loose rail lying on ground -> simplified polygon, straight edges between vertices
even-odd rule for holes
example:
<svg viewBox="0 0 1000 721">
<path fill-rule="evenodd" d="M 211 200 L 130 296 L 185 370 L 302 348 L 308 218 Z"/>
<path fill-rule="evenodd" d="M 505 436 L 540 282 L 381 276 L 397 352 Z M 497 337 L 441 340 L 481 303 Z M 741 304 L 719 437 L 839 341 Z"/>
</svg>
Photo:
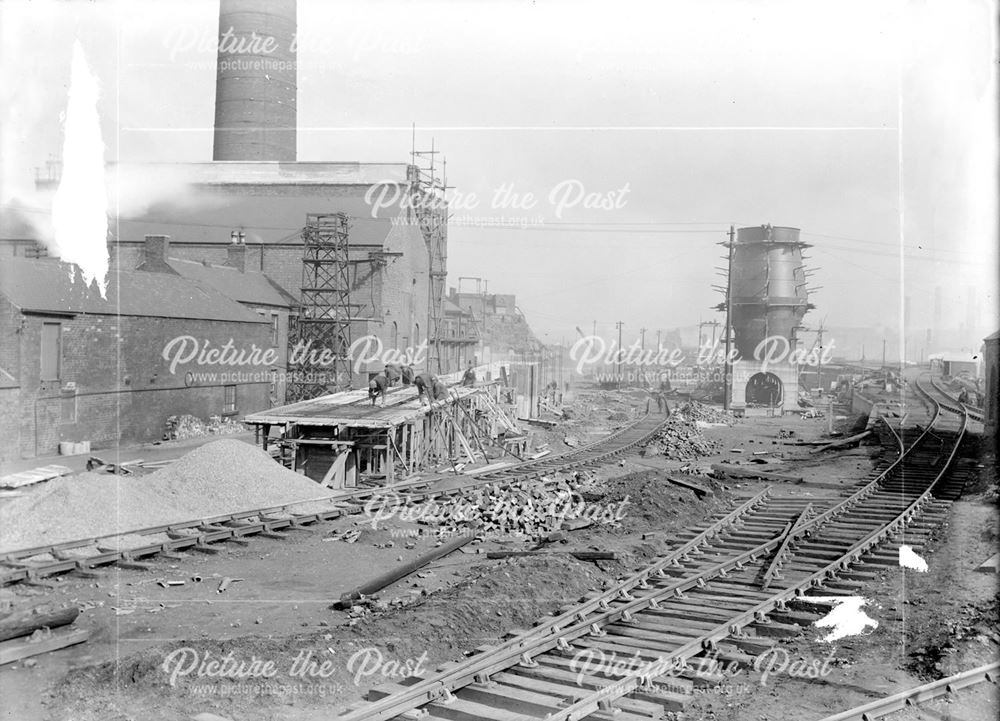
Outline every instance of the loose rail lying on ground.
<svg viewBox="0 0 1000 721">
<path fill-rule="evenodd" d="M 776 636 L 793 633 L 802 617 L 789 611 L 788 603 L 808 601 L 807 591 L 821 588 L 829 595 L 850 595 L 875 575 L 858 564 L 898 565 L 898 553 L 880 548 L 888 541 L 913 543 L 936 526 L 949 504 L 932 498 L 931 492 L 951 468 L 968 419 L 965 414 L 949 449 L 935 445 L 941 439 L 929 430 L 940 418 L 940 407 L 932 400 L 931 422 L 894 462 L 852 495 L 810 518 L 804 511 L 808 498 L 772 499 L 765 491 L 716 521 L 661 560 L 604 593 L 597 594 L 497 646 L 479 648 L 475 657 L 442 667 L 430 677 L 373 690 L 375 700 L 350 709 L 339 721 L 397 718 L 514 720 L 546 718 L 550 721 L 568 721 L 591 717 L 623 720 L 659 718 L 663 711 L 681 709 L 699 680 L 688 662 L 710 650 L 724 661 L 751 662 L 750 655 L 772 647 Z M 591 658 L 602 652 L 630 660 L 613 668 L 581 668 L 576 661 L 583 654 Z M 766 563 L 771 592 L 760 587 Z"/>
<path fill-rule="evenodd" d="M 825 718 L 820 721 L 869 721 L 903 709 L 909 706 L 986 681 L 996 683 L 1000 666 L 1000 662 L 996 662 L 972 669 L 877 700 Z"/>
</svg>

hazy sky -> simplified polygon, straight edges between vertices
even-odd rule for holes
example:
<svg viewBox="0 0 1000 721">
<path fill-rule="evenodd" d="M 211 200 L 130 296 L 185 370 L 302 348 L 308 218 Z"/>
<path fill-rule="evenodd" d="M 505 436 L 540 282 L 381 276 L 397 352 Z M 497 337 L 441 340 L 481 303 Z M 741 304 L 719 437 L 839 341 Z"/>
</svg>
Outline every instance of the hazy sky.
<svg viewBox="0 0 1000 721">
<path fill-rule="evenodd" d="M 537 332 L 552 342 L 596 321 L 603 332 L 624 318 L 627 334 L 710 320 L 719 297 L 712 289 L 728 225 L 794 225 L 804 231 L 817 290 L 808 322 L 839 326 L 900 325 L 901 299 L 910 295 L 914 329 L 931 325 L 934 287 L 942 286 L 943 326 L 954 328 L 966 321 L 971 288 L 980 307 L 977 334 L 997 326 L 996 3 L 983 0 L 937 0 L 930 2 L 578 2 L 336 2 L 299 0 L 299 160 L 408 161 L 413 122 L 420 146 L 442 150 L 456 197 L 449 247 L 450 284 L 462 275 L 488 278 L 490 291 L 514 293 Z M 211 158 L 217 1 L 0 3 L 0 201 L 31 200 L 33 169 L 59 154 L 73 40 L 79 39 L 100 84 L 107 161 L 203 161 Z M 610 209 L 587 209 L 567 195 L 560 213 L 551 192 L 558 187 L 617 199 Z M 497 189 L 537 198 L 532 209 L 493 207 Z M 463 223 L 467 217 L 526 220 L 529 227 L 473 227 Z M 476 209 L 456 207 L 475 195 Z"/>
</svg>

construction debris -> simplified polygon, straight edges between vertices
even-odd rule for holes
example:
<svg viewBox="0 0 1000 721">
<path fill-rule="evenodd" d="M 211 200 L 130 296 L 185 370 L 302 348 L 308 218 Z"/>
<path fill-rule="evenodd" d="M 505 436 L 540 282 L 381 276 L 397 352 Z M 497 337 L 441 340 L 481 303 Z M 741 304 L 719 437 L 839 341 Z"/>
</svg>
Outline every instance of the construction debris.
<svg viewBox="0 0 1000 721">
<path fill-rule="evenodd" d="M 646 448 L 646 455 L 662 455 L 674 460 L 689 460 L 697 457 L 715 453 L 722 447 L 719 441 L 706 439 L 693 416 L 716 417 L 716 411 L 696 403 L 687 403 L 669 417 L 657 437 Z M 692 413 L 690 418 L 685 414 Z"/>
<path fill-rule="evenodd" d="M 210 435 L 221 435 L 245 433 L 249 429 L 241 423 L 227 417 L 213 416 L 206 422 L 192 415 L 185 414 L 178 416 L 168 416 L 166 423 L 166 429 L 164 435 L 164 440 L 179 440 L 202 437 Z"/>
</svg>

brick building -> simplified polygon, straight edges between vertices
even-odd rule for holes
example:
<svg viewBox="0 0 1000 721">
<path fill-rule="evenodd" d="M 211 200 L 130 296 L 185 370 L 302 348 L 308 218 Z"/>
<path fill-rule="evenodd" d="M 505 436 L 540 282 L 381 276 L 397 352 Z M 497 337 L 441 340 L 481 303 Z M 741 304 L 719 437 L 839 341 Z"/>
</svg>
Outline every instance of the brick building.
<svg viewBox="0 0 1000 721">
<path fill-rule="evenodd" d="M 983 354 L 983 363 L 984 395 L 983 399 L 984 415 L 987 436 L 992 438 L 995 448 L 998 442 L 997 434 L 1000 427 L 998 420 L 1000 413 L 1000 373 L 1000 330 L 984 339 Z"/>
<path fill-rule="evenodd" d="M 230 247 L 234 233 L 243 235 L 245 246 L 240 263 L 245 270 L 261 272 L 298 300 L 303 282 L 303 231 L 310 213 L 346 213 L 349 225 L 349 267 L 351 287 L 351 335 L 354 340 L 373 335 L 384 350 L 414 348 L 429 341 L 432 316 L 442 317 L 445 246 L 437 248 L 425 236 L 409 203 L 418 186 L 417 168 L 406 164 L 375 164 L 320 162 L 233 162 L 219 163 L 147 164 L 134 168 L 120 167 L 117 171 L 139 177 L 169 179 L 159 197 L 144 213 L 119 218 L 111 246 L 111 255 L 119 257 L 121 266 L 132 269 L 141 263 L 147 234 L 169 234 L 171 258 L 233 265 Z M 385 361 L 375 360 L 359 364 L 355 387 L 367 382 L 367 374 L 380 369 Z M 432 284 L 432 264 L 441 282 Z"/>
<path fill-rule="evenodd" d="M 148 235 L 145 239 L 141 261 L 136 269 L 140 271 L 175 274 L 210 287 L 232 300 L 238 302 L 267 320 L 270 326 L 269 346 L 275 349 L 277 360 L 274 365 L 275 383 L 271 390 L 272 406 L 285 402 L 285 380 L 288 364 L 288 341 L 290 317 L 297 311 L 297 300 L 266 275 L 247 266 L 245 243 L 228 244 L 226 263 L 221 265 L 200 261 L 179 259 L 171 256 L 169 237 Z"/>
<path fill-rule="evenodd" d="M 205 419 L 213 415 L 237 417 L 269 407 L 276 358 L 264 352 L 272 347 L 272 322 L 203 283 L 174 273 L 129 271 L 111 273 L 105 299 L 95 285 L 85 286 L 76 268 L 53 259 L 6 258 L 0 265 L 0 434 L 0 462 L 56 453 L 60 441 L 90 441 L 96 448 L 111 446 L 120 441 L 146 441 L 162 438 L 167 416 L 188 413 Z"/>
</svg>

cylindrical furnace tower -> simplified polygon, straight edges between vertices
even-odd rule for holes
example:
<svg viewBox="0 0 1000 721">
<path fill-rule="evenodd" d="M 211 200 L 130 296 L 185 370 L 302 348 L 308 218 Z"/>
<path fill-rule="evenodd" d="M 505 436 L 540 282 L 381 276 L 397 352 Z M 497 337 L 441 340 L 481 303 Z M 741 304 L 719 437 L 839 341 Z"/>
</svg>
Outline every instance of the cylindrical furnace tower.
<svg viewBox="0 0 1000 721">
<path fill-rule="evenodd" d="M 786 338 L 794 349 L 795 332 L 805 314 L 813 306 L 808 303 L 805 274 L 801 252 L 807 245 L 799 240 L 800 230 L 796 228 L 764 226 L 738 228 L 732 259 L 732 283 L 731 288 L 732 322 L 736 346 L 742 359 L 753 360 L 755 349 L 768 336 L 780 336 Z"/>
<path fill-rule="evenodd" d="M 296 0 L 220 0 L 214 147 L 213 160 L 262 161 L 296 161 Z"/>
</svg>

